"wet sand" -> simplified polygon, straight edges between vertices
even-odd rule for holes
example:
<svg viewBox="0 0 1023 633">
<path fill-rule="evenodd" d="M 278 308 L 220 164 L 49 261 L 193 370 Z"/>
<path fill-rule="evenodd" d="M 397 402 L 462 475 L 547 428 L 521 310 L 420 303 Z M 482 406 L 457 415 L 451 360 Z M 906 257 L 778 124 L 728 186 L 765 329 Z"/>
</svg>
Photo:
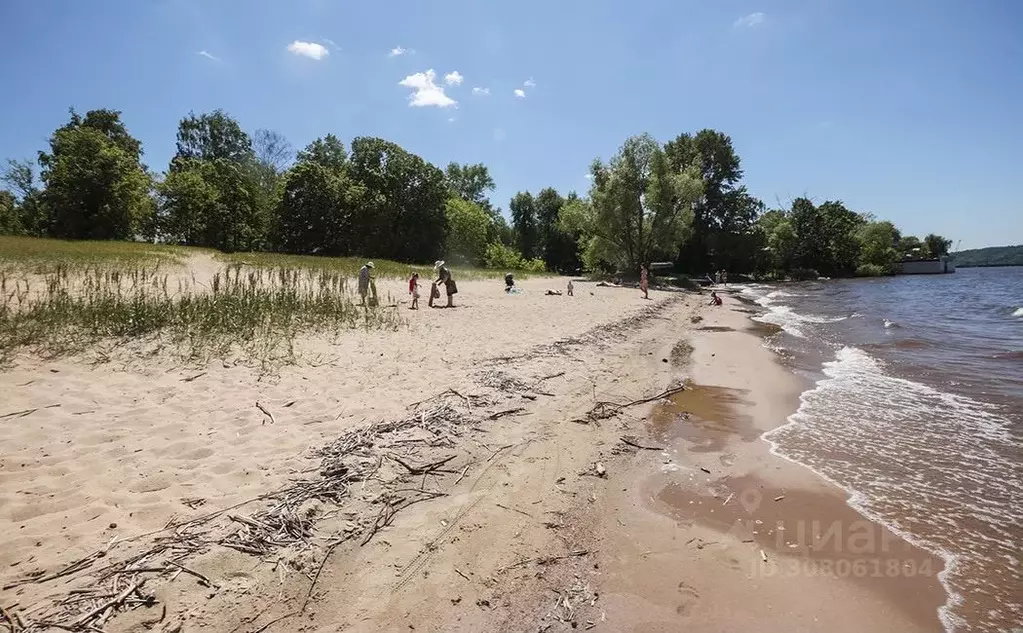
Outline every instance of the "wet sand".
<svg viewBox="0 0 1023 633">
<path fill-rule="evenodd" d="M 692 332 L 691 387 L 655 409 L 646 426 L 648 445 L 663 447 L 662 452 L 643 451 L 633 458 L 631 474 L 612 480 L 609 516 L 601 532 L 608 543 L 606 598 L 609 619 L 628 624 L 618 631 L 714 631 L 731 630 L 942 631 L 937 611 L 947 598 L 938 578 L 943 561 L 914 546 L 881 525 L 869 521 L 847 505 L 845 492 L 824 482 L 807 469 L 772 455 L 760 434 L 783 423 L 798 406 L 798 395 L 806 385 L 783 367 L 759 337 L 773 333 L 773 326 L 752 322 L 733 300 L 722 309 L 705 309 L 705 320 Z"/>
</svg>

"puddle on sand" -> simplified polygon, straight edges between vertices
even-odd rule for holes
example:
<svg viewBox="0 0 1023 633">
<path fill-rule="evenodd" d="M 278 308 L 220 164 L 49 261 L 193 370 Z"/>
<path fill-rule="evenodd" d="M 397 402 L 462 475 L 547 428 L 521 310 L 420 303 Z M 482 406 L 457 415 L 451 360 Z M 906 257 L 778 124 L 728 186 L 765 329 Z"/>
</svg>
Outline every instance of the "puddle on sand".
<svg viewBox="0 0 1023 633">
<path fill-rule="evenodd" d="M 747 442 L 756 440 L 761 432 L 754 427 L 752 417 L 737 413 L 736 408 L 745 402 L 744 391 L 713 386 L 687 385 L 685 390 L 673 395 L 669 401 L 655 410 L 649 424 L 651 433 L 663 442 L 680 439 L 690 443 L 686 448 L 695 452 L 721 451 L 730 438 L 736 436 Z"/>
<path fill-rule="evenodd" d="M 766 323 L 750 319 L 745 330 L 746 331 L 762 338 L 767 338 L 777 334 L 782 331 L 782 327 L 772 323 Z"/>
</svg>

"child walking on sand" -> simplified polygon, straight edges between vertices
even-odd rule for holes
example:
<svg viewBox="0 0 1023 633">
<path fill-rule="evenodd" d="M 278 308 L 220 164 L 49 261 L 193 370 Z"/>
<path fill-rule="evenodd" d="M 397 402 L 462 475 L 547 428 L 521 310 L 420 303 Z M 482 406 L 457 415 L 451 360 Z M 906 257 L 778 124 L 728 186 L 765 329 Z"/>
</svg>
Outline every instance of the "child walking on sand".
<svg viewBox="0 0 1023 633">
<path fill-rule="evenodd" d="M 418 272 L 413 272 L 409 280 L 409 293 L 412 297 L 411 310 L 418 310 L 418 301 L 420 296 L 418 280 L 419 276 Z"/>
</svg>

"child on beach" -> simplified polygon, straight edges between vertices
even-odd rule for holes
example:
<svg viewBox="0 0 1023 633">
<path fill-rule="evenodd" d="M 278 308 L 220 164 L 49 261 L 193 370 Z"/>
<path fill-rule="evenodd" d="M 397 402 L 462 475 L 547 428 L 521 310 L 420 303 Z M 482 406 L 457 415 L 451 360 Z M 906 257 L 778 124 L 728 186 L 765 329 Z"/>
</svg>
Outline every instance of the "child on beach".
<svg viewBox="0 0 1023 633">
<path fill-rule="evenodd" d="M 645 264 L 641 266 L 640 277 L 640 287 L 643 293 L 643 299 L 649 299 L 648 290 L 648 270 Z"/>
<path fill-rule="evenodd" d="M 574 289 L 574 285 L 572 280 L 569 280 L 567 284 L 567 295 L 569 296 L 573 296 Z"/>
<path fill-rule="evenodd" d="M 716 293 L 716 291 L 712 291 L 711 296 L 711 301 L 710 305 L 718 306 L 722 305 L 722 300 Z"/>
<path fill-rule="evenodd" d="M 419 275 L 417 272 L 413 272 L 409 280 L 409 293 L 412 297 L 411 310 L 418 310 L 418 302 L 420 295 L 418 281 Z"/>
</svg>

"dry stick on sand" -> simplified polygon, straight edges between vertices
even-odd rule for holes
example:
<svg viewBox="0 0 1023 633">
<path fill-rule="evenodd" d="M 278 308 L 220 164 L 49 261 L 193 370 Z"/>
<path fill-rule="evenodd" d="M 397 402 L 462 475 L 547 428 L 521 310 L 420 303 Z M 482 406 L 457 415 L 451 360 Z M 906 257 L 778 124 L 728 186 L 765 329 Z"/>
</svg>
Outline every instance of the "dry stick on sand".
<svg viewBox="0 0 1023 633">
<path fill-rule="evenodd" d="M 17 623 L 4 607 L 0 604 L 0 613 L 6 621 L 10 629 L 11 633 L 16 633 L 19 627 Z"/>
<path fill-rule="evenodd" d="M 182 571 L 197 578 L 207 586 L 215 589 L 219 589 L 219 585 L 211 580 L 206 576 L 174 561 L 167 561 L 168 564 L 178 568 Z"/>
<path fill-rule="evenodd" d="M 409 473 L 414 475 L 425 474 L 436 471 L 441 472 L 458 472 L 440 469 L 441 466 L 454 459 L 457 455 L 453 455 L 432 463 L 421 466 L 413 466 L 405 462 L 393 454 L 389 454 L 388 457 L 402 466 L 409 471 Z"/>
<path fill-rule="evenodd" d="M 623 410 L 627 408 L 660 400 L 685 390 L 684 385 L 666 390 L 659 394 L 625 403 L 619 403 L 604 401 L 599 402 L 588 412 L 588 417 L 595 420 L 609 418 L 618 414 Z"/>
<path fill-rule="evenodd" d="M 59 404 L 53 404 L 42 407 L 38 407 L 14 412 L 2 415 L 0 419 L 11 417 L 25 417 L 41 409 L 46 409 L 59 407 L 62 405 L 58 403 Z"/>
<path fill-rule="evenodd" d="M 591 553 L 589 550 L 576 550 L 565 555 L 546 557 L 534 557 L 522 560 L 502 568 L 498 569 L 498 573 L 502 573 L 507 570 L 522 566 L 530 563 L 535 562 L 541 565 L 547 565 L 560 560 L 576 557 L 585 556 Z"/>
<path fill-rule="evenodd" d="M 276 422 L 275 418 L 271 412 L 260 403 L 257 400 L 256 405 L 257 409 L 258 408 L 265 414 L 269 417 L 271 424 L 275 424 Z"/>
<path fill-rule="evenodd" d="M 145 580 L 143 579 L 132 584 L 112 599 L 102 604 L 90 611 L 80 617 L 72 623 L 71 628 L 76 629 L 82 627 L 91 620 L 99 615 L 111 607 L 115 608 L 126 600 L 128 596 L 135 592 L 144 584 Z"/>
<path fill-rule="evenodd" d="M 638 449 L 647 450 L 651 450 L 660 451 L 665 449 L 663 447 L 655 446 L 648 446 L 640 444 L 628 437 L 623 437 L 619 440 L 627 445 L 632 446 Z"/>
</svg>

